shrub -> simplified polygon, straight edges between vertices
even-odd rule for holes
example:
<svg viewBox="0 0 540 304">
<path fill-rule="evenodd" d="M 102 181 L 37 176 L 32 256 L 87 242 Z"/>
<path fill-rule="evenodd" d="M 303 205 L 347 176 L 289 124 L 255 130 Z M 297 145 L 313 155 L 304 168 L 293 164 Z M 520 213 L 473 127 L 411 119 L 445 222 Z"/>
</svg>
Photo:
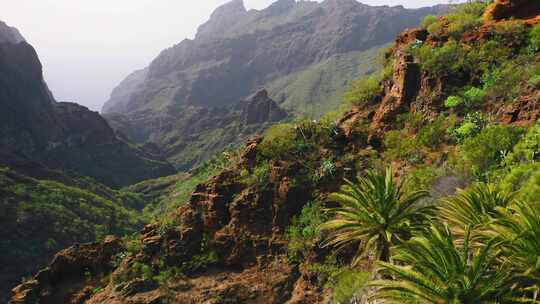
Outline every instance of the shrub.
<svg viewBox="0 0 540 304">
<path fill-rule="evenodd" d="M 515 60 L 513 61 L 507 61 L 500 66 L 489 71 L 482 76 L 482 80 L 484 84 L 484 88 L 488 94 L 494 97 L 502 97 L 510 99 L 515 98 L 520 93 L 522 80 L 527 74 L 526 67 L 527 63 L 520 63 Z"/>
<path fill-rule="evenodd" d="M 291 158 L 298 149 L 299 143 L 297 140 L 297 133 L 293 124 L 278 124 L 269 128 L 265 133 L 264 137 L 259 146 L 259 150 L 262 156 L 271 159 L 284 159 Z"/>
<path fill-rule="evenodd" d="M 534 75 L 528 80 L 528 84 L 532 86 L 537 89 L 540 89 L 540 75 Z"/>
<path fill-rule="evenodd" d="M 467 3 L 459 4 L 454 7 L 454 9 L 449 15 L 453 16 L 468 15 L 474 16 L 477 17 L 482 17 L 484 13 L 487 6 L 491 1 L 468 1 Z"/>
<path fill-rule="evenodd" d="M 270 181 L 270 163 L 267 161 L 261 161 L 253 170 L 253 171 L 250 175 L 247 171 L 242 171 L 241 174 L 242 182 L 248 185 L 257 185 L 263 188 L 269 185 Z"/>
<path fill-rule="evenodd" d="M 292 218 L 291 223 L 287 230 L 287 236 L 289 240 L 288 251 L 288 255 L 291 260 L 300 261 L 316 242 L 320 235 L 320 230 L 319 226 L 327 220 L 328 218 L 324 212 L 320 202 L 310 201 L 303 208 L 300 215 Z"/>
<path fill-rule="evenodd" d="M 444 103 L 445 107 L 450 108 L 455 108 L 463 104 L 464 104 L 464 99 L 458 96 L 449 96 Z"/>
<path fill-rule="evenodd" d="M 478 65 L 483 65 L 483 68 L 488 68 L 491 66 L 500 64 L 507 60 L 514 54 L 514 51 L 505 44 L 495 40 L 491 40 L 482 44 L 480 48 L 475 48 L 470 52 L 468 56 L 472 62 Z"/>
<path fill-rule="evenodd" d="M 423 126 L 424 122 L 424 118 L 422 114 L 417 112 L 409 112 L 397 115 L 396 120 L 396 122 L 398 126 L 398 128 L 405 129 L 405 128 L 409 130 L 409 131 L 416 132 Z"/>
<path fill-rule="evenodd" d="M 540 160 L 540 121 L 537 122 L 527 133 L 519 142 L 514 148 L 512 153 L 509 154 L 506 160 L 508 165 L 523 163 L 531 163 Z"/>
<path fill-rule="evenodd" d="M 382 89 L 380 76 L 373 75 L 368 77 L 362 78 L 354 82 L 349 90 L 345 94 L 345 101 L 346 101 L 355 105 L 360 106 L 368 104 L 373 101 L 374 98 L 380 94 Z"/>
<path fill-rule="evenodd" d="M 466 13 L 461 13 L 459 14 L 452 14 L 448 16 L 449 22 L 447 30 L 448 35 L 453 38 L 457 40 L 461 38 L 461 37 L 465 32 L 470 31 L 478 27 L 482 24 L 482 20 L 478 16 Z"/>
<path fill-rule="evenodd" d="M 466 107 L 471 108 L 480 104 L 483 102 L 486 96 L 486 92 L 482 89 L 474 87 L 472 87 L 464 93 L 464 98 L 466 103 Z"/>
<path fill-rule="evenodd" d="M 416 137 L 418 143 L 424 146 L 431 148 L 435 148 L 441 144 L 444 140 L 446 131 L 445 121 L 444 117 L 439 117 L 434 121 L 426 125 L 419 130 Z"/>
<path fill-rule="evenodd" d="M 424 18 L 421 24 L 421 26 L 422 28 L 426 29 L 433 24 L 439 21 L 439 17 L 433 15 L 429 15 L 425 17 Z"/>
<path fill-rule="evenodd" d="M 460 149 L 460 158 L 463 163 L 464 167 L 471 168 L 471 171 L 476 174 L 484 175 L 488 169 L 492 169 L 499 165 L 503 159 L 505 154 L 509 151 L 516 145 L 523 133 L 523 129 L 515 126 L 501 125 L 494 125 L 484 128 L 478 135 L 466 139 Z"/>
<path fill-rule="evenodd" d="M 502 180 L 500 182 L 501 189 L 509 192 L 512 191 L 517 191 L 517 199 L 527 202 L 536 203 L 540 201 L 540 163 L 534 163 L 532 164 L 521 164 L 512 166 L 507 173 L 502 176 Z"/>
<path fill-rule="evenodd" d="M 523 45 L 527 40 L 527 29 L 524 23 L 520 21 L 514 20 L 510 20 L 503 22 L 499 22 L 495 24 L 493 30 L 495 34 L 495 39 L 507 45 Z"/>
<path fill-rule="evenodd" d="M 317 183 L 326 178 L 332 177 L 336 174 L 336 170 L 337 170 L 335 162 L 330 158 L 326 159 L 324 159 L 321 163 L 319 167 L 312 177 L 312 182 Z"/>
<path fill-rule="evenodd" d="M 332 277 L 332 295 L 333 303 L 341 304 L 350 303 L 356 303 L 356 301 L 353 302 L 354 299 L 359 298 L 362 294 L 366 286 L 370 276 L 368 272 L 362 270 L 354 269 L 345 269 L 338 274 Z"/>
<path fill-rule="evenodd" d="M 450 129 L 450 133 L 455 137 L 458 142 L 462 142 L 462 141 L 479 133 L 484 127 L 487 123 L 486 119 L 484 118 L 482 114 L 478 112 L 468 113 L 465 117 L 464 121 L 462 123 L 458 128 L 454 128 Z"/>
<path fill-rule="evenodd" d="M 538 24 L 533 27 L 529 33 L 529 48 L 531 52 L 535 53 L 540 51 L 540 24 Z"/>
<path fill-rule="evenodd" d="M 384 154 L 384 158 L 388 160 L 407 160 L 414 163 L 421 160 L 421 154 L 420 156 L 419 146 L 414 137 L 409 135 L 407 132 L 394 130 L 395 131 L 390 131 L 385 134 L 384 143 L 385 150 Z"/>
<path fill-rule="evenodd" d="M 466 59 L 466 52 L 460 44 L 454 41 L 450 41 L 441 47 L 435 48 L 429 45 L 425 45 L 420 48 L 413 51 L 413 54 L 419 58 L 423 70 L 427 71 L 438 77 L 441 77 L 445 75 L 458 75 L 461 73 L 466 72 L 470 69 Z"/>
</svg>

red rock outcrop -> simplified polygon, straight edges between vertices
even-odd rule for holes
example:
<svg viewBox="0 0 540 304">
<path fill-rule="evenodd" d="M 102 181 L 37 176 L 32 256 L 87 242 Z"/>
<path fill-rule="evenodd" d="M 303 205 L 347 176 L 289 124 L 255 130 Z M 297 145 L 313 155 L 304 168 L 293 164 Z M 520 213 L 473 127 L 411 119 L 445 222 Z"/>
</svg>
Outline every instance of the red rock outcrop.
<svg viewBox="0 0 540 304">
<path fill-rule="evenodd" d="M 384 83 L 385 90 L 383 99 L 375 113 L 372 120 L 371 127 L 374 133 L 370 137 L 370 142 L 375 143 L 384 131 L 390 127 L 397 114 L 407 111 L 410 105 L 415 99 L 420 89 L 421 79 L 421 70 L 419 64 L 414 62 L 414 58 L 404 52 L 404 47 L 410 43 L 416 41 L 425 41 L 428 33 L 424 30 L 409 30 L 400 35 L 396 41 L 396 45 L 392 52 L 396 56 L 393 76 L 391 81 Z"/>
<path fill-rule="evenodd" d="M 517 19 L 521 19 L 526 21 L 531 24 L 536 23 L 540 21 L 540 2 L 536 0 L 496 0 L 486 11 L 484 15 L 484 19 L 486 23 L 493 21 L 507 20 L 512 18 Z"/>
<path fill-rule="evenodd" d="M 113 266 L 113 261 L 117 254 L 124 250 L 122 243 L 118 238 L 112 237 L 107 237 L 102 243 L 81 244 L 77 244 L 56 254 L 49 267 L 41 271 L 32 279 L 20 285 L 13 290 L 13 295 L 10 304 L 32 304 L 36 303 L 47 304 L 70 303 L 82 303 L 91 296 L 92 286 L 101 278 L 112 270 Z"/>
</svg>

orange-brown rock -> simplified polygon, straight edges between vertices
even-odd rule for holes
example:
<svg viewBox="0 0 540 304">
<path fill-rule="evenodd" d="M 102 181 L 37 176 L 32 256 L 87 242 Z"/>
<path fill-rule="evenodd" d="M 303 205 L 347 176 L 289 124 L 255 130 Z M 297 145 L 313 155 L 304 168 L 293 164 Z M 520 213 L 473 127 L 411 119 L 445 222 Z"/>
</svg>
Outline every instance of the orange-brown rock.
<svg viewBox="0 0 540 304">
<path fill-rule="evenodd" d="M 414 62 L 412 56 L 401 54 L 398 50 L 398 57 L 396 60 L 393 78 L 391 83 L 386 84 L 385 95 L 381 103 L 374 116 L 371 124 L 371 128 L 374 133 L 369 141 L 376 145 L 375 142 L 380 135 L 390 127 L 397 114 L 404 112 L 409 109 L 409 105 L 416 97 L 420 88 L 421 75 L 420 66 Z"/>
<path fill-rule="evenodd" d="M 526 21 L 531 24 L 537 23 L 540 19 L 540 2 L 536 0 L 496 0 L 486 11 L 484 15 L 484 19 L 486 23 L 492 21 L 496 21 L 508 19 L 522 19 Z"/>
<path fill-rule="evenodd" d="M 13 294 L 10 304 L 32 304 L 36 303 L 47 304 L 70 303 L 83 303 L 91 294 L 93 283 L 111 271 L 113 267 L 112 263 L 117 254 L 123 251 L 123 247 L 122 243 L 118 238 L 112 237 L 107 237 L 102 243 L 81 244 L 77 244 L 56 254 L 49 267 L 41 271 L 32 279 L 20 285 L 13 290 Z"/>
<path fill-rule="evenodd" d="M 503 123 L 509 124 L 511 123 L 523 125 L 531 125 L 535 123 L 540 117 L 540 92 L 536 91 L 528 95 L 522 96 L 512 103 L 502 108 L 498 111 L 498 115 Z"/>
</svg>

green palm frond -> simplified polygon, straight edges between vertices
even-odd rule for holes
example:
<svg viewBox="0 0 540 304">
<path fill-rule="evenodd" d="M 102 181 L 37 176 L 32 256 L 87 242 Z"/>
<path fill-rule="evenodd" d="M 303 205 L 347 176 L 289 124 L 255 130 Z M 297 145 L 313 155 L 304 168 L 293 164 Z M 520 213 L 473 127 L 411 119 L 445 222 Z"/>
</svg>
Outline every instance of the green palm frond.
<svg viewBox="0 0 540 304">
<path fill-rule="evenodd" d="M 502 261 L 512 265 L 515 270 L 515 282 L 525 294 L 532 295 L 535 300 L 540 300 L 538 295 L 540 292 L 540 211 L 538 205 L 518 201 L 506 209 L 500 209 L 501 217 L 491 225 L 489 230 L 485 232 L 486 236 L 500 240 L 503 253 Z"/>
<path fill-rule="evenodd" d="M 331 215 L 332 219 L 322 225 L 321 229 L 329 232 L 329 236 L 323 244 L 324 247 L 328 246 L 342 248 L 358 243 L 358 250 L 352 264 L 357 264 L 367 252 L 372 249 L 379 259 L 388 260 L 390 247 L 406 240 L 416 231 L 422 230 L 424 221 L 433 213 L 433 208 L 420 206 L 420 201 L 429 195 L 427 191 L 421 190 L 408 193 L 404 191 L 403 183 L 399 183 L 394 180 L 392 171 L 389 167 L 385 172 L 368 171 L 364 177 L 359 178 L 354 182 L 346 180 L 340 191 L 329 196 L 329 200 L 339 205 L 325 210 Z"/>
<path fill-rule="evenodd" d="M 500 265 L 497 259 L 499 252 L 496 248 L 496 241 L 492 241 L 480 248 L 473 248 L 468 245 L 469 233 L 465 233 L 466 240 L 459 245 L 448 227 L 439 228 L 433 225 L 430 230 L 423 236 L 413 238 L 409 241 L 397 247 L 394 258 L 398 265 L 383 262 L 379 262 L 380 272 L 393 279 L 377 280 L 369 283 L 378 290 L 372 295 L 372 300 L 381 300 L 385 303 L 506 303 L 517 303 L 512 297 L 512 286 L 511 275 L 505 265 Z"/>
<path fill-rule="evenodd" d="M 439 213 L 442 219 L 451 226 L 453 233 L 457 236 L 463 237 L 468 226 L 474 231 L 489 224 L 491 220 L 499 216 L 499 208 L 504 208 L 510 205 L 514 201 L 515 195 L 512 193 L 507 193 L 499 190 L 493 185 L 478 183 L 465 190 L 460 190 L 457 195 L 441 200 L 439 209 Z"/>
</svg>

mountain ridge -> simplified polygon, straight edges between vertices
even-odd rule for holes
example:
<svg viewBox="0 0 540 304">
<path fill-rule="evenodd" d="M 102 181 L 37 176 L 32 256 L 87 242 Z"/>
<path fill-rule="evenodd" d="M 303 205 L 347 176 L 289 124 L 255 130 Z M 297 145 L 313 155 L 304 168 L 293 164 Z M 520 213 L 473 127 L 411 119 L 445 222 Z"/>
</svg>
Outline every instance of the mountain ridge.
<svg viewBox="0 0 540 304">
<path fill-rule="evenodd" d="M 14 160 L 36 162 L 54 169 L 71 170 L 83 175 L 87 175 L 113 187 L 125 186 L 152 177 L 158 177 L 175 172 L 173 168 L 159 157 L 117 137 L 106 121 L 96 112 L 92 112 L 86 107 L 71 103 L 56 102 L 43 77 L 42 65 L 34 48 L 23 39 L 17 31 L 1 22 L 0 27 L 0 39 L 6 42 L 0 43 L 0 99 L 3 109 L 0 113 L 0 148 L 2 152 L 1 163 L 8 166 L 20 164 Z M 28 168 L 23 164 L 20 169 Z"/>
<path fill-rule="evenodd" d="M 137 143 L 149 141 L 163 149 L 166 157 L 178 168 L 188 169 L 196 164 L 190 160 L 192 152 L 197 150 L 196 146 L 182 140 L 186 135 L 181 122 L 192 118 L 185 113 L 199 113 L 200 109 L 216 107 L 233 107 L 263 86 L 269 91 L 269 97 L 286 106 L 285 110 L 297 115 L 306 108 L 295 97 L 302 87 L 294 86 L 274 85 L 280 80 L 308 70 L 317 74 L 303 85 L 314 87 L 314 93 L 319 86 L 317 78 L 330 78 L 331 86 L 323 89 L 329 92 L 342 92 L 349 82 L 372 69 L 356 70 L 345 73 L 335 69 L 330 75 L 324 72 L 332 70 L 330 59 L 340 55 L 344 63 L 358 57 L 365 61 L 372 57 L 359 55 L 360 51 L 373 53 L 373 48 L 389 43 L 398 32 L 407 27 L 416 26 L 424 15 L 442 12 L 447 8 L 442 6 L 412 10 L 401 7 L 371 7 L 352 0 L 323 2 L 280 0 L 261 10 L 246 10 L 242 1 L 232 1 L 218 8 L 207 22 L 200 26 L 194 40 L 187 39 L 176 45 L 163 51 L 147 67 L 148 72 L 131 74 L 125 82 L 114 90 L 116 94 L 103 106 L 104 113 L 112 125 L 119 125 L 113 121 L 122 115 L 122 121 L 129 121 L 135 129 L 126 133 L 138 133 Z M 310 101 L 314 118 L 323 113 L 318 108 L 329 108 L 325 99 L 328 94 L 313 95 Z M 323 61 L 329 65 L 322 68 L 314 68 Z M 217 144 L 214 153 L 225 147 Z M 229 127 L 215 125 L 215 129 Z M 172 147 L 184 146 L 184 150 Z"/>
</svg>

